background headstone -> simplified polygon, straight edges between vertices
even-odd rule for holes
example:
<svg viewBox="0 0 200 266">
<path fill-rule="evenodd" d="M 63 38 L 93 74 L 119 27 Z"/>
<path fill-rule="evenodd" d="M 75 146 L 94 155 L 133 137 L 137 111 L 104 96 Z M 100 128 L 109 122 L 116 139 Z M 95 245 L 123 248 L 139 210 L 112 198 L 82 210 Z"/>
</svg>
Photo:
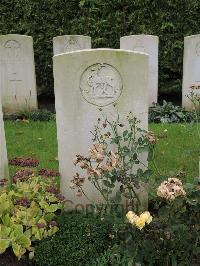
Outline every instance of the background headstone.
<svg viewBox="0 0 200 266">
<path fill-rule="evenodd" d="M 199 35 L 188 36 L 184 38 L 184 48 L 183 69 L 183 74 L 182 95 L 182 106 L 186 108 L 188 110 L 192 110 L 193 106 L 192 102 L 188 99 L 187 95 L 192 91 L 191 86 L 195 86 L 194 94 L 200 95 L 200 34 L 197 34 Z"/>
<path fill-rule="evenodd" d="M 32 37 L 14 34 L 10 34 L 6 35 L 0 35 L 0 64 L 1 76 L 0 89 L 2 96 L 2 101 L 3 111 L 6 113 L 14 113 L 25 110 L 29 111 L 37 109 L 37 97 L 35 75 L 34 55 L 33 50 L 33 41 Z"/>
<path fill-rule="evenodd" d="M 64 35 L 62 36 L 58 36 L 53 38 L 53 47 L 54 55 L 55 55 L 68 52 L 77 51 L 75 50 L 91 49 L 91 37 L 87 36 L 79 35 Z"/>
<path fill-rule="evenodd" d="M 116 109 L 122 117 L 132 111 L 135 117 L 141 120 L 141 127 L 147 130 L 148 124 L 148 55 L 128 51 L 109 49 L 95 49 L 93 50 L 86 50 L 63 54 L 58 55 L 53 57 L 55 100 L 57 128 L 58 148 L 59 165 L 61 176 L 61 192 L 65 195 L 67 199 L 74 201 L 72 206 L 69 202 L 68 208 L 73 208 L 79 204 L 83 204 L 90 203 L 83 197 L 79 198 L 75 196 L 75 191 L 69 188 L 70 181 L 77 170 L 73 163 L 76 154 L 87 154 L 88 150 L 92 143 L 91 141 L 92 137 L 90 133 L 96 123 L 102 112 L 110 117 L 116 114 Z M 86 192 L 92 199 L 98 201 L 100 197 L 95 189 L 89 183 L 83 188 L 87 187 Z M 116 107 L 112 105 L 116 102 Z"/>
<path fill-rule="evenodd" d="M 7 154 L 5 138 L 4 126 L 3 117 L 1 101 L 1 95 L 0 98 L 0 180 L 6 178 L 8 178 L 8 165 Z"/>
<path fill-rule="evenodd" d="M 129 36 L 125 36 L 120 38 L 120 49 L 129 50 L 131 50 L 137 52 L 143 52 L 148 54 L 149 56 L 149 106 L 151 106 L 153 102 L 157 104 L 158 92 L 158 53 L 159 39 L 157 36 L 149 35 L 131 35 Z"/>
</svg>

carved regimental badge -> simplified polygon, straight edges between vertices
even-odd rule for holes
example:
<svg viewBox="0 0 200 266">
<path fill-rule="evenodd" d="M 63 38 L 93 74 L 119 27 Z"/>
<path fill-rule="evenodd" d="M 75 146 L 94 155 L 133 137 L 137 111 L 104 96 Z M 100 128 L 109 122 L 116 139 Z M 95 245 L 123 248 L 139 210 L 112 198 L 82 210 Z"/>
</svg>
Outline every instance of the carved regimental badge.
<svg viewBox="0 0 200 266">
<path fill-rule="evenodd" d="M 144 46 L 141 41 L 136 41 L 136 42 L 133 47 L 133 51 L 140 52 L 144 52 L 145 54 L 146 51 Z"/>
<path fill-rule="evenodd" d="M 67 40 L 65 44 L 63 49 L 65 53 L 66 52 L 70 52 L 73 51 L 80 50 L 80 46 L 78 41 L 75 39 L 71 38 Z"/>
<path fill-rule="evenodd" d="M 4 48 L 7 50 L 5 50 L 6 54 L 7 57 L 12 59 L 13 60 L 17 59 L 19 58 L 21 46 L 20 46 L 19 42 L 18 42 L 15 40 L 9 40 L 4 44 Z"/>
<path fill-rule="evenodd" d="M 86 101 L 92 104 L 103 107 L 104 106 L 114 103 L 120 97 L 122 90 L 122 80 L 120 75 L 118 71 L 112 66 L 108 64 L 103 63 L 98 63 L 96 64 L 91 66 L 86 69 L 83 73 L 80 80 L 80 89 L 83 96 Z"/>
</svg>

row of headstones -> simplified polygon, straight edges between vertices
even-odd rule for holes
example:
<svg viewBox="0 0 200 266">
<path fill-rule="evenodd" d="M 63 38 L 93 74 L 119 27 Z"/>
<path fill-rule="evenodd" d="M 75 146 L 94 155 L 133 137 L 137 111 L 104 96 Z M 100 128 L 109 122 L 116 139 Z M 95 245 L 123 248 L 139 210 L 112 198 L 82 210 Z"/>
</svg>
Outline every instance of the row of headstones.
<svg viewBox="0 0 200 266">
<path fill-rule="evenodd" d="M 20 111 L 37 109 L 37 97 L 33 45 L 32 37 L 12 34 L 0 36 L 0 70 L 1 76 L 0 91 L 2 95 L 2 99 L 3 109 L 5 113 L 15 113 Z M 149 81 L 148 85 L 149 95 L 149 107 L 153 102 L 157 103 L 158 91 L 158 46 L 159 40 L 157 36 L 147 35 L 133 35 L 129 36 L 123 37 L 120 40 L 120 49 L 129 50 L 137 52 L 146 52 L 149 56 Z M 184 59 L 183 90 L 182 88 L 183 96 L 182 98 L 183 106 L 188 109 L 192 107 L 187 97 L 191 85 L 195 84 L 195 86 L 200 85 L 200 75 L 199 71 L 200 61 L 200 35 L 195 35 L 193 36 L 185 37 Z M 53 45 L 54 55 L 67 52 L 86 49 L 91 49 L 91 38 L 87 36 L 75 35 L 67 35 L 53 38 Z"/>
<path fill-rule="evenodd" d="M 148 111 L 149 83 L 149 56 L 144 53 L 134 53 L 131 51 L 115 49 L 96 49 L 80 50 L 71 53 L 64 53 L 54 56 L 53 61 L 54 78 L 55 100 L 58 145 L 59 167 L 61 175 L 61 189 L 64 194 L 73 201 L 73 204 L 82 202 L 74 194 L 69 188 L 70 180 L 75 172 L 73 163 L 73 159 L 77 153 L 85 154 L 92 143 L 89 135 L 93 128 L 94 124 L 101 115 L 102 110 L 105 115 L 113 118 L 116 114 L 115 107 L 121 116 L 127 115 L 131 111 L 141 122 L 141 128 L 148 129 Z M 1 129 L 1 145 L 0 178 L 7 177 L 7 158 L 6 154 L 2 112 L 1 113 L 0 121 Z M 92 200 L 96 200 L 100 197 L 88 182 L 86 192 Z M 146 163 L 145 155 L 142 163 Z M 112 104 L 116 102 L 116 107 Z"/>
<path fill-rule="evenodd" d="M 76 171 L 74 167 L 73 160 L 77 153 L 86 154 L 89 148 L 92 144 L 90 132 L 93 131 L 94 125 L 102 114 L 112 119 L 119 114 L 123 117 L 131 111 L 141 122 L 141 127 L 147 130 L 148 124 L 148 77 L 149 73 L 148 62 L 148 55 L 143 53 L 134 53 L 131 51 L 112 49 L 91 49 L 76 51 L 72 53 L 65 53 L 54 56 L 53 60 L 55 99 L 56 116 L 58 147 L 59 169 L 61 176 L 61 192 L 74 204 L 83 204 L 90 203 L 85 200 L 76 197 L 74 191 L 69 189 L 70 181 Z M 91 184 L 87 182 L 85 191 L 90 199 L 95 200 L 101 199 L 99 193 L 92 188 Z M 2 167 L 2 171 L 5 171 L 6 157 L 1 163 Z M 5 144 L 4 132 L 1 132 L 1 141 Z M 0 122 L 3 130 L 2 112 Z M 145 163 L 146 157 L 140 159 Z M 6 176 L 2 173 L 1 177 Z"/>
</svg>

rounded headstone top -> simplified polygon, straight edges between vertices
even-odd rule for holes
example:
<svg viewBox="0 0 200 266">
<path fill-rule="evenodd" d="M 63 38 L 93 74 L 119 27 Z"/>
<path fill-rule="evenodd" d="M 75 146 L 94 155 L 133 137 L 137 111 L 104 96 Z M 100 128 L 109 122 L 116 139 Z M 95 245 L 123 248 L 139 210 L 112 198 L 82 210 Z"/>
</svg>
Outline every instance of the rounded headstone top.
<svg viewBox="0 0 200 266">
<path fill-rule="evenodd" d="M 158 39 L 159 39 L 159 37 L 155 35 L 141 34 L 137 34 L 135 35 L 131 35 L 123 36 L 119 39 L 124 39 L 128 38 L 126 39 L 131 38 L 140 38 L 138 37 L 143 38 Z"/>
<path fill-rule="evenodd" d="M 200 38 L 200 34 L 196 34 L 196 35 L 185 36 L 184 39 L 185 40 L 191 39 L 194 38 Z"/>
<path fill-rule="evenodd" d="M 123 49 L 104 48 L 97 48 L 95 49 L 88 49 L 73 51 L 66 53 L 62 53 L 54 55 L 53 58 L 58 58 L 64 56 L 76 55 L 87 52 L 90 53 L 97 53 L 95 52 L 104 53 L 114 53 L 119 54 L 117 53 L 125 54 L 139 55 L 141 56 L 142 55 L 146 57 L 150 56 L 147 53 L 139 51 L 135 51 Z"/>
<path fill-rule="evenodd" d="M 91 37 L 86 35 L 60 35 L 53 37 L 53 41 L 54 39 L 63 38 L 67 38 L 65 37 L 72 38 L 70 37 L 75 38 L 86 38 L 91 39 Z"/>
<path fill-rule="evenodd" d="M 0 35 L 1 40 L 2 39 L 9 38 L 14 38 L 29 39 L 33 39 L 33 37 L 28 35 L 14 34 L 6 34 L 4 35 Z"/>
<path fill-rule="evenodd" d="M 74 51 L 86 49 L 90 49 L 91 47 L 91 37 L 82 35 L 61 35 L 63 36 L 58 36 L 53 38 L 53 47 L 54 55 L 62 53 L 66 53 Z"/>
</svg>

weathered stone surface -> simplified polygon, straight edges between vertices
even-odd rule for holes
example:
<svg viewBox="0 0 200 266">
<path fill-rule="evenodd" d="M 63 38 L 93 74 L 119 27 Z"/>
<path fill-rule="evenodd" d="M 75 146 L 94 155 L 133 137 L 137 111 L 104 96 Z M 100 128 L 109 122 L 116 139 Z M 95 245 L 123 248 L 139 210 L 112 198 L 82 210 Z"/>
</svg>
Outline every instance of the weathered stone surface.
<svg viewBox="0 0 200 266">
<path fill-rule="evenodd" d="M 183 70 L 183 74 L 182 95 L 182 106 L 186 108 L 187 110 L 191 110 L 193 107 L 193 103 L 189 100 L 188 95 L 193 91 L 195 94 L 200 96 L 200 34 L 197 35 L 189 36 L 188 36 L 184 38 L 184 49 Z"/>
<path fill-rule="evenodd" d="M 136 53 L 128 51 L 109 49 L 95 49 L 93 50 L 86 50 L 57 55 L 53 57 L 54 73 L 54 79 L 55 97 L 59 161 L 59 165 L 61 176 L 61 190 L 67 198 L 73 202 L 67 204 L 67 208 L 75 208 L 79 204 L 84 204 L 79 206 L 79 208 L 89 202 L 83 197 L 80 198 L 76 197 L 74 191 L 69 188 L 70 181 L 77 170 L 72 162 L 76 154 L 87 154 L 89 148 L 92 144 L 90 131 L 94 129 L 94 125 L 103 112 L 108 118 L 116 116 L 116 109 L 121 116 L 127 115 L 131 110 L 137 118 L 141 120 L 141 127 L 147 130 L 148 124 L 148 55 L 141 53 Z M 89 182 L 86 186 L 86 192 L 91 199 L 98 201 L 101 197 Z M 144 156 L 144 162 L 146 162 L 146 157 Z"/>
<path fill-rule="evenodd" d="M 0 180 L 6 178 L 8 178 L 8 165 L 7 154 L 5 138 L 4 126 L 3 117 L 1 101 L 1 95 L 0 98 Z"/>
<path fill-rule="evenodd" d="M 53 38 L 53 47 L 54 55 L 55 55 L 68 52 L 77 51 L 75 50 L 91 49 L 91 37 L 87 36 L 79 35 L 64 35 L 62 36 L 58 36 Z"/>
<path fill-rule="evenodd" d="M 149 56 L 149 106 L 151 106 L 153 102 L 157 104 L 158 92 L 158 51 L 159 39 L 157 36 L 149 35 L 132 35 L 128 36 L 125 36 L 121 38 L 120 39 L 120 47 L 121 49 L 130 50 L 138 52 L 143 52 L 148 54 Z"/>
<path fill-rule="evenodd" d="M 2 94 L 2 99 L 3 111 L 6 113 L 14 113 L 25 110 L 29 111 L 37 109 L 37 97 L 35 75 L 34 55 L 33 50 L 33 41 L 32 37 L 14 34 L 10 34 L 6 35 L 0 35 L 0 63 L 1 77 L 0 90 Z"/>
</svg>

